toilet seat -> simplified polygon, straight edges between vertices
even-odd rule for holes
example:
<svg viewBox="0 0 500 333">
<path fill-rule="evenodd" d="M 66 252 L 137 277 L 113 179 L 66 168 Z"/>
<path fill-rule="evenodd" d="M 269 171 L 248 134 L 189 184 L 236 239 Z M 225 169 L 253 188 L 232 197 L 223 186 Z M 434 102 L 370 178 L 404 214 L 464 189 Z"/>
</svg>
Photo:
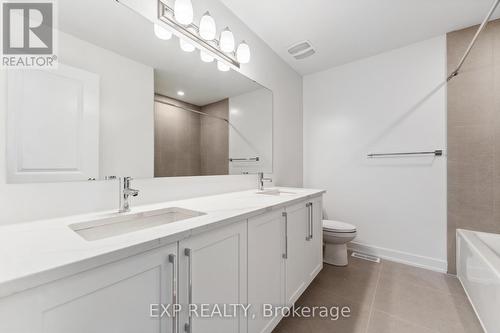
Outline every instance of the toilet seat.
<svg viewBox="0 0 500 333">
<path fill-rule="evenodd" d="M 323 220 L 323 230 L 328 232 L 343 233 L 355 233 L 356 231 L 356 227 L 350 224 L 344 222 L 329 220 Z"/>
</svg>

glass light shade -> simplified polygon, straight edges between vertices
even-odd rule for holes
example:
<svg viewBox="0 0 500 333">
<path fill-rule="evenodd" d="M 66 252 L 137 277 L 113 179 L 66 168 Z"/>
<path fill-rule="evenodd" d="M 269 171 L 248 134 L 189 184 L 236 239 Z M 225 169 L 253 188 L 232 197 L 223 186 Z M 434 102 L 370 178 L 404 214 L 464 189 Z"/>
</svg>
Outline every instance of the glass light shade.
<svg viewBox="0 0 500 333">
<path fill-rule="evenodd" d="M 214 57 L 209 54 L 205 52 L 200 50 L 200 57 L 203 62 L 210 63 L 214 61 L 215 59 Z"/>
<path fill-rule="evenodd" d="M 215 39 L 216 35 L 216 28 L 215 21 L 211 16 L 209 12 L 207 11 L 203 16 L 201 19 L 200 23 L 199 32 L 201 37 L 206 40 L 211 40 Z"/>
<path fill-rule="evenodd" d="M 161 39 L 162 40 L 168 40 L 172 38 L 172 33 L 158 24 L 154 24 L 154 32 L 157 38 Z"/>
<path fill-rule="evenodd" d="M 188 25 L 192 23 L 194 14 L 193 13 L 193 7 L 191 1 L 192 0 L 175 0 L 174 9 L 174 14 L 175 20 L 181 24 L 186 25 Z"/>
<path fill-rule="evenodd" d="M 221 32 L 220 41 L 220 47 L 222 51 L 227 53 L 235 51 L 234 50 L 235 46 L 235 42 L 234 37 L 231 31 L 227 27 Z"/>
<path fill-rule="evenodd" d="M 250 62 L 251 54 L 249 45 L 244 41 L 240 43 L 237 49 L 236 54 L 238 62 L 245 64 Z"/>
<path fill-rule="evenodd" d="M 226 72 L 230 70 L 230 66 L 229 66 L 226 64 L 220 61 L 217 62 L 217 67 L 219 71 Z"/>
<path fill-rule="evenodd" d="M 182 39 L 180 39 L 180 47 L 183 51 L 188 52 L 193 52 L 195 50 L 195 46 L 192 44 Z"/>
</svg>

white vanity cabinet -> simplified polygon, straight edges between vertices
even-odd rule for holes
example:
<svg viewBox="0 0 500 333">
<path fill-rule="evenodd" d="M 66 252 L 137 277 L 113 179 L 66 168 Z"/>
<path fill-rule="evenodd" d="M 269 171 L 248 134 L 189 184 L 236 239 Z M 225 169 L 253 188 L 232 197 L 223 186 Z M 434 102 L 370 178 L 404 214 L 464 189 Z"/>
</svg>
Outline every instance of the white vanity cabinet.
<svg viewBox="0 0 500 333">
<path fill-rule="evenodd" d="M 193 229 L 173 244 L 163 246 L 110 263 L 96 263 L 96 267 L 0 299 L 0 332 L 17 333 L 138 333 L 271 333 L 282 317 L 263 316 L 263 305 L 290 306 L 298 299 L 322 267 L 322 243 L 321 196 L 317 195 L 303 200 L 270 208 L 260 214 L 254 213 L 247 219 L 226 222 L 220 226 L 212 225 L 202 229 Z M 154 317 L 163 314 L 161 305 L 179 304 L 182 310 L 174 317 L 170 316 Z M 240 306 L 250 306 L 246 317 Z"/>
<path fill-rule="evenodd" d="M 300 296 L 322 268 L 322 218 L 321 197 L 291 205 L 283 209 L 279 209 L 248 220 L 248 300 L 252 307 L 249 314 L 248 333 L 271 333 L 282 317 L 272 317 L 263 316 L 263 305 L 284 306 L 291 306 Z"/>
<path fill-rule="evenodd" d="M 274 211 L 248 220 L 248 303 L 252 306 L 249 312 L 248 327 L 248 331 L 252 333 L 258 333 L 271 332 L 281 318 L 267 317 L 263 317 L 263 305 L 268 304 L 279 306 L 284 304 L 285 280 L 285 224 L 284 210 L 278 209 Z"/>
<path fill-rule="evenodd" d="M 320 198 L 299 203 L 286 208 L 285 213 L 286 254 L 285 267 L 285 305 L 291 306 L 300 296 L 312 280 L 322 268 L 322 233 L 321 202 Z"/>
<path fill-rule="evenodd" d="M 7 297 L 0 299 L 0 332 L 19 333 L 107 333 L 111 332 L 130 333 L 145 333 L 172 332 L 173 320 L 167 317 L 156 319 L 150 317 L 150 304 L 169 304 L 174 301 L 173 294 L 176 287 L 173 279 L 177 243 L 153 250 L 108 264 Z"/>
<path fill-rule="evenodd" d="M 184 308 L 179 318 L 179 332 L 198 333 L 246 333 L 246 319 L 240 311 L 233 316 L 231 305 L 247 304 L 247 225 L 246 220 L 206 232 L 186 239 L 179 242 L 179 303 Z M 225 304 L 227 317 L 221 316 L 216 313 L 213 317 L 212 312 L 217 309 L 224 311 Z M 204 317 L 203 306 L 208 306 L 208 317 Z M 198 311 L 186 311 L 187 305 Z"/>
<path fill-rule="evenodd" d="M 305 242 L 306 262 L 306 267 L 305 271 L 308 275 L 305 276 L 306 283 L 309 284 L 321 270 L 323 266 L 323 236 L 322 213 L 322 202 L 321 198 L 315 198 L 306 202 L 306 207 L 308 211 L 308 222 L 310 226 L 309 229 L 310 233 L 309 240 Z"/>
<path fill-rule="evenodd" d="M 290 306 L 295 302 L 306 288 L 307 279 L 305 278 L 310 274 L 307 272 L 308 266 L 307 259 L 309 244 L 306 238 L 309 237 L 309 209 L 304 202 L 285 208 L 285 230 L 286 240 L 285 280 L 285 305 Z"/>
</svg>

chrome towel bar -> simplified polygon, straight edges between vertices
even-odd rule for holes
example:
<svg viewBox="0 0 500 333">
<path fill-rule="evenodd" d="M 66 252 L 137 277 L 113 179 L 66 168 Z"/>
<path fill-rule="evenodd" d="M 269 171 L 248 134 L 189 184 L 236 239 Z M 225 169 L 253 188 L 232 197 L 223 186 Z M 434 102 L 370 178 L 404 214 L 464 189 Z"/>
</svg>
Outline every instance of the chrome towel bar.
<svg viewBox="0 0 500 333">
<path fill-rule="evenodd" d="M 436 150 L 434 151 L 411 152 L 407 152 L 387 153 L 380 153 L 370 154 L 366 155 L 370 158 L 379 157 L 404 156 L 423 155 L 427 155 L 442 156 L 443 154 L 443 150 Z"/>
<path fill-rule="evenodd" d="M 261 159 L 259 157 L 255 157 L 253 158 L 229 158 L 229 161 L 232 162 L 257 162 Z"/>
</svg>

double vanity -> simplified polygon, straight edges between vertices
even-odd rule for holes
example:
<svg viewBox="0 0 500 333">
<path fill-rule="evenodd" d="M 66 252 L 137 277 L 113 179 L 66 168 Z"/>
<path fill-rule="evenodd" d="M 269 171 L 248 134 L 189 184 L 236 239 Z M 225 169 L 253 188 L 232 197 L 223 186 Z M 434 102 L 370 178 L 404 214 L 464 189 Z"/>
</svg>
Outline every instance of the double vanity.
<svg viewBox="0 0 500 333">
<path fill-rule="evenodd" d="M 0 332 L 22 333 L 155 332 L 231 333 L 242 332 L 254 333 L 271 332 L 282 317 L 265 315 L 263 309 L 264 303 L 275 307 L 292 305 L 322 268 L 322 190 L 282 188 L 263 191 L 252 190 L 137 207 L 126 213 L 110 212 L 20 224 L 2 227 L 0 239 Z M 188 309 L 205 304 L 211 309 L 251 305 L 246 314 L 241 308 L 235 313 L 205 317 Z M 166 313 L 160 305 L 178 304 L 180 311 Z"/>
</svg>

